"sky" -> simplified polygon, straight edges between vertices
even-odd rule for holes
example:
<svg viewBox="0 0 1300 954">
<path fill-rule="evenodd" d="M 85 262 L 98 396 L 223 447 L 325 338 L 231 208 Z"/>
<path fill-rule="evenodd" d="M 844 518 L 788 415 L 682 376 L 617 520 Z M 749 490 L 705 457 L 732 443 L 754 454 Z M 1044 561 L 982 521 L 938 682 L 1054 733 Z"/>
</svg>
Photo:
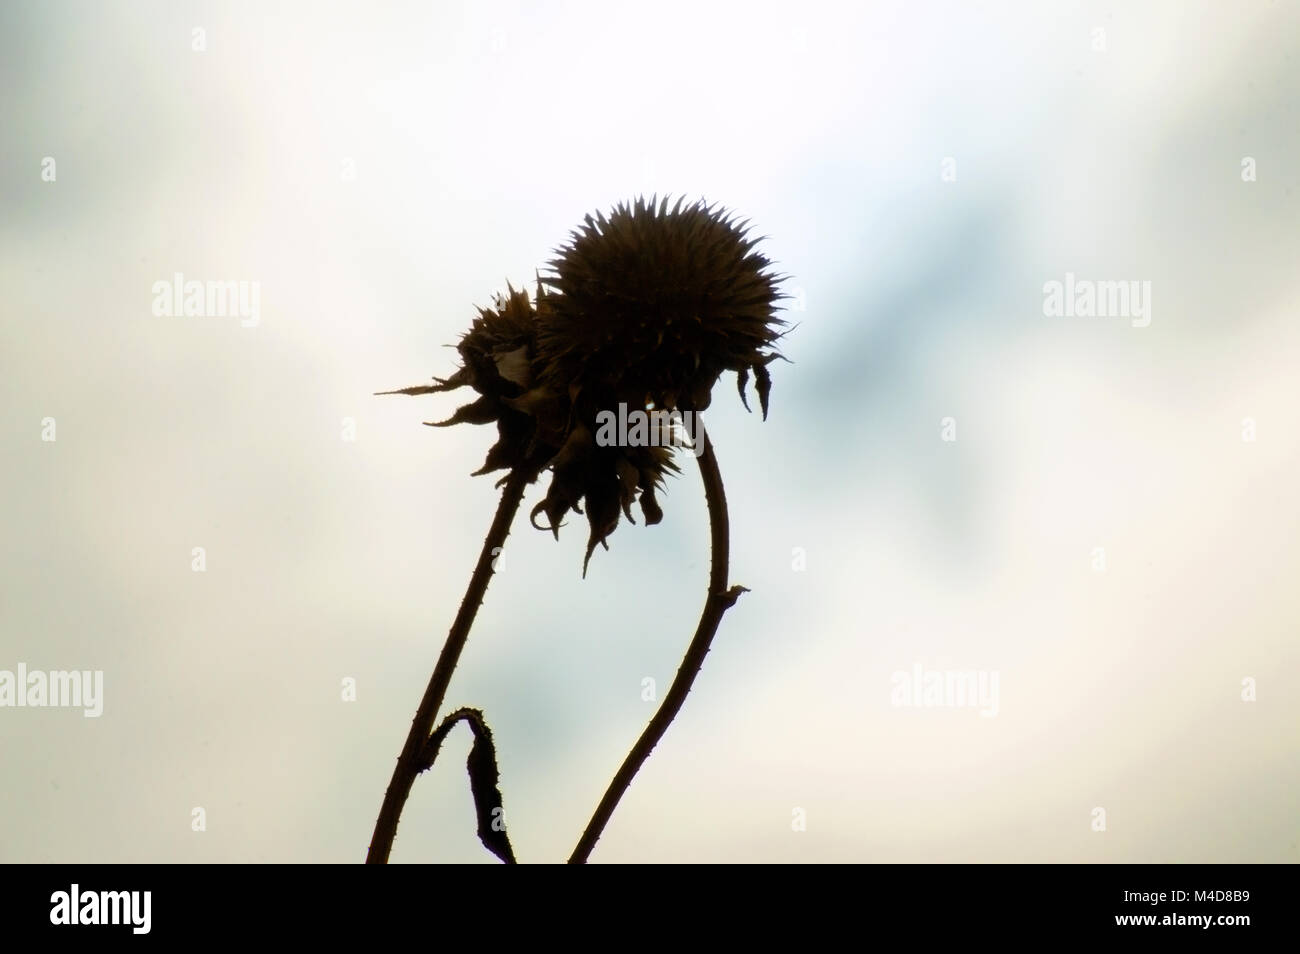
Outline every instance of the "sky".
<svg viewBox="0 0 1300 954">
<path fill-rule="evenodd" d="M 529 286 L 584 216 L 641 195 L 701 197 L 746 217 L 792 293 L 768 420 L 746 413 L 725 376 L 706 415 L 731 504 L 731 580 L 750 589 L 726 615 L 688 702 L 614 814 L 592 862 L 1294 862 L 1300 859 L 1300 691 L 1297 469 L 1300 465 L 1300 8 L 1283 2 L 955 3 L 118 3 L 9 1 L 0 6 L 0 478 L 5 504 L 0 550 L 0 860 L 8 862 L 360 862 L 382 795 L 496 506 L 492 477 L 471 477 L 494 438 L 489 428 L 421 426 L 450 415 L 457 396 L 373 397 L 456 369 L 455 341 L 506 284 Z M 622 524 L 582 577 L 586 530 L 580 517 L 554 539 L 517 518 L 446 702 L 482 708 L 496 736 L 509 833 L 521 862 L 563 862 L 676 670 L 704 601 L 709 523 L 694 459 L 683 454 L 657 527 Z M 392 861 L 495 863 L 478 841 L 459 728 L 407 803 Z M 98 672 L 100 708 L 4 705 L 4 673 Z M 176 275 L 183 281 L 242 283 L 245 307 L 210 316 L 166 313 Z M 978 699 L 945 690 L 972 678 Z"/>
</svg>

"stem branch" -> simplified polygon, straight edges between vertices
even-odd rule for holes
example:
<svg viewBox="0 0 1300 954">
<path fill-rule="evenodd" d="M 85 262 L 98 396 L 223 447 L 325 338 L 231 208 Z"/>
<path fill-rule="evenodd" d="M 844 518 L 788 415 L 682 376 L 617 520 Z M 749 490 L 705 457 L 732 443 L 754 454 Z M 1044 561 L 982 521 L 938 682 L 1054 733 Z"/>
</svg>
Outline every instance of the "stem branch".
<svg viewBox="0 0 1300 954">
<path fill-rule="evenodd" d="M 463 599 L 415 717 L 386 793 L 376 824 L 366 860 L 368 864 L 383 864 L 388 862 L 401 813 L 418 772 L 429 766 L 422 764 L 421 757 L 446 694 L 448 686 L 493 573 L 495 559 L 505 541 L 529 480 L 523 470 L 513 470 L 507 478 L 497 510 Z"/>
</svg>

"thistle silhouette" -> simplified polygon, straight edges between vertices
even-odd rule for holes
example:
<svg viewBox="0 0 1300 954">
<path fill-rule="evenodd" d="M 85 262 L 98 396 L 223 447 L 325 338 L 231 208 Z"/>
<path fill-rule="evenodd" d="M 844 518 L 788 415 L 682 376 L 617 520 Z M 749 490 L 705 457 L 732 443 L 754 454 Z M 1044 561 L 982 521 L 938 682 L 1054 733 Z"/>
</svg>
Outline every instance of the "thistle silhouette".
<svg viewBox="0 0 1300 954">
<path fill-rule="evenodd" d="M 636 502 L 647 526 L 663 519 L 657 494 L 679 469 L 668 446 L 604 446 L 596 440 L 598 414 L 619 406 L 701 412 L 710 405 L 712 388 L 724 371 L 735 371 L 742 403 L 751 373 L 765 419 L 772 385 L 767 366 L 776 359 L 784 322 L 776 316 L 780 282 L 743 222 L 715 205 L 653 199 L 618 205 L 609 215 L 587 216 L 537 280 L 535 297 L 510 286 L 476 317 L 457 347 L 462 364 L 452 377 L 380 394 L 424 395 L 470 388 L 477 396 L 436 426 L 495 423 L 498 437 L 475 475 L 502 471 L 502 496 L 464 598 L 404 746 L 379 815 L 367 860 L 379 864 L 388 860 L 399 817 L 416 775 L 431 766 L 444 736 L 457 721 L 469 721 L 476 734 L 469 769 L 484 844 L 505 861 L 515 861 L 504 830 L 484 833 L 482 820 L 502 808 L 490 731 L 478 710 L 457 710 L 435 729 L 435 721 L 499 553 L 527 487 L 549 469 L 549 488 L 530 513 L 533 525 L 556 535 L 570 510 L 586 516 L 589 528 L 583 576 L 597 543 L 605 547 L 623 515 L 633 522 L 632 505 Z M 677 676 L 656 713 L 611 783 L 570 860 L 584 862 L 628 785 L 685 700 L 723 614 L 746 588 L 728 585 L 728 519 L 723 484 L 708 434 L 700 429 L 703 447 L 696 449 L 710 515 L 712 561 L 705 609 Z"/>
</svg>

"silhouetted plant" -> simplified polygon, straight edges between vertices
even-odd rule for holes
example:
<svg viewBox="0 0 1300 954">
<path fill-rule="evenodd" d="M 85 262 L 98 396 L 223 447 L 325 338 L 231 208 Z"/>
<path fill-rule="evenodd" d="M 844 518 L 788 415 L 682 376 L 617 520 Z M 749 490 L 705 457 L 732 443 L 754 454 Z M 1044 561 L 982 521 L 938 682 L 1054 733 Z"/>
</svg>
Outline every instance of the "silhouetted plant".
<svg viewBox="0 0 1300 954">
<path fill-rule="evenodd" d="M 663 518 L 656 494 L 678 469 L 669 446 L 622 446 L 596 440 L 598 414 L 620 407 L 699 413 L 709 407 L 713 385 L 724 371 L 736 371 L 742 403 L 751 372 L 765 419 L 771 386 L 767 364 L 781 356 L 775 348 L 784 324 L 775 314 L 780 282 L 743 223 L 714 205 L 651 200 L 617 206 L 609 216 L 588 216 L 538 278 L 535 298 L 511 287 L 480 313 L 458 345 L 462 365 L 450 378 L 389 392 L 416 395 L 471 388 L 478 396 L 438 425 L 495 423 L 498 437 L 476 475 L 503 470 L 501 499 L 462 603 L 416 715 L 381 808 L 367 860 L 374 864 L 388 861 L 400 814 L 417 774 L 431 766 L 444 737 L 458 721 L 468 721 L 476 735 L 469 770 L 483 844 L 505 861 L 515 861 L 505 833 L 492 736 L 478 710 L 460 709 L 433 729 L 452 675 L 526 487 L 550 469 L 549 490 L 531 512 L 532 524 L 556 534 L 569 510 L 586 515 L 589 531 L 583 574 L 598 543 L 606 548 L 622 514 L 635 523 L 630 506 L 636 502 L 648 526 Z M 710 515 L 712 557 L 706 604 L 682 664 L 662 704 L 611 782 L 570 860 L 585 862 L 627 786 L 682 706 L 724 613 L 746 588 L 728 585 L 728 517 L 722 480 L 708 435 L 701 427 L 696 449 Z"/>
</svg>

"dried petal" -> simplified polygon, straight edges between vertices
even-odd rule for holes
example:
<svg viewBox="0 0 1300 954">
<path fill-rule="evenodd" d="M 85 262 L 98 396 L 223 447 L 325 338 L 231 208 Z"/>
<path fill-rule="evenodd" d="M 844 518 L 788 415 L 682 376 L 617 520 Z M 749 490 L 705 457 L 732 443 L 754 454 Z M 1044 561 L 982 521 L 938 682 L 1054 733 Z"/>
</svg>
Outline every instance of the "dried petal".
<svg viewBox="0 0 1300 954">
<path fill-rule="evenodd" d="M 477 400 L 458 409 L 451 418 L 440 422 L 425 422 L 427 426 L 443 427 L 461 423 L 483 424 L 490 423 L 499 417 L 499 403 L 495 397 L 485 395 Z"/>
</svg>

